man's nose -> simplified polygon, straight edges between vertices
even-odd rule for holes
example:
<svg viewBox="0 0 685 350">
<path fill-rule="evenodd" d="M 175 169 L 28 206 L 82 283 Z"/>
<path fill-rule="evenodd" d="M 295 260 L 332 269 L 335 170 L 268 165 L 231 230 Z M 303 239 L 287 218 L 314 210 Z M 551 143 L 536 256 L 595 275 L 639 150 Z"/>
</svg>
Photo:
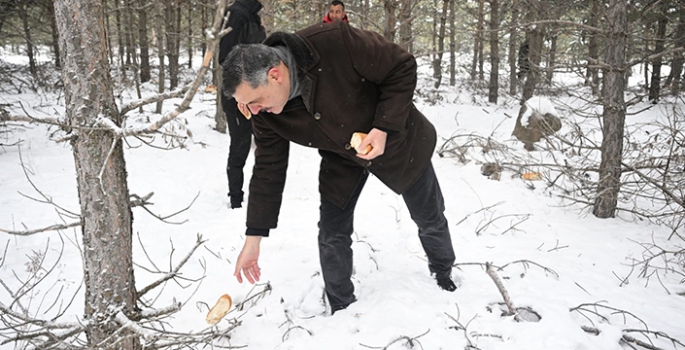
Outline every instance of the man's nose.
<svg viewBox="0 0 685 350">
<path fill-rule="evenodd" d="M 260 111 L 260 107 L 258 106 L 252 105 L 248 105 L 248 107 L 250 111 L 253 115 L 256 114 L 258 114 Z"/>
</svg>

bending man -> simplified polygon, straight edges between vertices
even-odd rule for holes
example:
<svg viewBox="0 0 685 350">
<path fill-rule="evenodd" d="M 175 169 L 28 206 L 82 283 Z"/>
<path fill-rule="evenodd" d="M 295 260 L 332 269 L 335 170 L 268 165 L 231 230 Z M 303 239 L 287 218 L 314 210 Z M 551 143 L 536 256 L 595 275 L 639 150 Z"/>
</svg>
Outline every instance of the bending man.
<svg viewBox="0 0 685 350">
<path fill-rule="evenodd" d="M 319 189 L 321 197 L 319 229 L 319 252 L 326 293 L 332 312 L 343 309 L 356 300 L 351 279 L 353 268 L 352 240 L 354 208 L 370 172 L 396 193 L 401 194 L 419 230 L 419 237 L 428 258 L 428 267 L 442 289 L 452 291 L 456 289 L 450 275 L 455 258 L 444 210 L 443 197 L 431 163 L 436 140 L 436 129 L 415 107 L 412 100 L 417 78 L 415 58 L 399 46 L 386 40 L 380 34 L 353 28 L 341 20 L 331 24 L 317 24 L 293 34 L 278 32 L 268 37 L 263 44 L 239 46 L 230 53 L 224 65 L 224 92 L 232 95 L 244 111 L 252 113 L 256 148 L 247 212 L 247 237 L 236 264 L 235 275 L 240 283 L 244 277 L 251 283 L 259 280 L 261 274 L 258 264 L 260 242 L 277 224 L 286 175 L 290 141 L 318 149 L 322 158 L 319 175 Z M 373 149 L 366 154 L 358 154 L 349 143 L 351 135 L 358 131 L 369 132 L 358 149 L 371 145 Z"/>
</svg>

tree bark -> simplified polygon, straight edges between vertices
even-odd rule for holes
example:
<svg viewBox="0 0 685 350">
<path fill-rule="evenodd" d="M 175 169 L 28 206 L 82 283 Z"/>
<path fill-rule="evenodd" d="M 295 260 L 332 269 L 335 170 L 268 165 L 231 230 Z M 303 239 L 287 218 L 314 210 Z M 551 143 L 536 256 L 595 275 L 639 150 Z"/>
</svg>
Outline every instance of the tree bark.
<svg viewBox="0 0 685 350">
<path fill-rule="evenodd" d="M 438 51 L 435 59 L 433 62 L 434 76 L 436 80 L 434 86 L 436 89 L 440 86 L 442 78 L 442 58 L 444 50 L 445 32 L 447 13 L 448 8 L 449 0 L 443 0 L 442 11 L 440 17 L 439 29 L 438 40 Z"/>
<path fill-rule="evenodd" d="M 107 51 L 109 58 L 110 65 L 114 63 L 113 49 L 112 40 L 112 32 L 111 28 L 108 4 L 108 0 L 102 0 L 104 10 L 105 24 L 105 32 L 107 43 Z"/>
<path fill-rule="evenodd" d="M 485 19 L 484 4 L 485 0 L 479 0 L 479 16 L 478 14 L 479 22 L 478 24 L 479 28 L 478 33 L 479 38 L 478 53 L 477 58 L 478 56 L 478 79 L 483 82 L 484 78 L 484 35 Z"/>
<path fill-rule="evenodd" d="M 27 4 L 24 2 L 20 2 L 18 9 L 22 24 L 23 35 L 26 43 L 26 53 L 29 60 L 29 64 L 30 72 L 34 81 L 34 83 L 38 83 L 37 67 L 36 64 L 34 52 L 34 46 L 30 28 L 27 10 Z"/>
<path fill-rule="evenodd" d="M 528 27 L 527 38 L 529 42 L 528 61 L 528 66 L 529 68 L 525 76 L 525 82 L 522 93 L 522 103 L 529 99 L 533 96 L 536 87 L 541 75 L 540 67 L 543 43 L 543 25 L 537 25 Z M 541 4 L 539 0 L 530 0 L 527 14 L 526 15 L 526 21 L 530 23 L 534 22 L 542 17 L 541 12 Z"/>
<path fill-rule="evenodd" d="M 132 259 L 132 216 L 130 207 L 122 143 L 111 131 L 93 129 L 100 119 L 105 118 L 119 126 L 121 121 L 113 95 L 109 66 L 101 0 L 56 0 L 55 5 L 56 20 L 60 34 L 60 50 L 62 57 L 67 124 L 78 128 L 71 142 L 75 163 L 82 222 L 84 268 L 86 333 L 89 348 L 108 349 L 141 349 L 141 343 L 126 329 L 122 329 L 111 318 L 113 308 L 121 309 L 125 314 L 134 313 L 136 296 Z"/>
<path fill-rule="evenodd" d="M 114 14 L 115 12 L 115 21 L 117 33 L 117 40 L 119 63 L 119 67 L 121 71 L 121 81 L 124 81 L 126 79 L 125 60 L 125 48 L 122 30 L 121 21 L 121 14 L 120 10 L 119 1 L 115 1 Z"/>
<path fill-rule="evenodd" d="M 671 67 L 672 69 L 670 87 L 672 95 L 677 96 L 680 92 L 681 76 L 684 63 L 683 52 L 679 52 L 674 54 Z M 676 37 L 675 46 L 678 47 L 685 47 L 685 8 L 679 7 L 677 11 L 679 12 L 679 20 L 676 29 L 675 39 Z"/>
<path fill-rule="evenodd" d="M 438 34 L 439 12 L 438 13 L 439 5 L 439 0 L 433 0 L 432 17 L 432 28 L 431 37 L 432 43 L 431 50 L 432 48 L 431 57 L 431 64 L 433 71 L 433 78 L 438 79 L 440 72 L 435 69 L 441 68 L 435 64 L 438 56 L 438 50 L 437 46 L 438 38 L 439 32 Z"/>
<path fill-rule="evenodd" d="M 456 86 L 456 40 L 455 9 L 455 0 L 450 0 L 449 9 L 450 13 L 449 17 L 450 27 L 450 86 Z"/>
<path fill-rule="evenodd" d="M 173 90 L 178 86 L 179 58 L 179 45 L 178 45 L 180 36 L 178 31 L 179 29 L 177 25 L 178 21 L 176 7 L 178 6 L 174 0 L 166 0 L 165 5 L 165 22 L 166 26 L 165 31 L 166 47 L 166 54 L 168 58 L 168 62 L 170 86 L 169 89 Z"/>
<path fill-rule="evenodd" d="M 497 103 L 498 97 L 498 88 L 499 66 L 500 59 L 499 54 L 499 40 L 498 36 L 499 32 L 499 5 L 498 0 L 490 0 L 490 59 L 491 67 L 488 98 L 490 103 Z"/>
<path fill-rule="evenodd" d="M 216 106 L 215 118 L 216 130 L 223 134 L 227 133 L 227 119 L 225 114 L 223 110 L 223 105 L 221 101 L 221 94 L 223 93 L 222 82 L 222 68 L 219 61 L 219 50 L 217 50 L 214 55 L 212 60 L 213 66 L 212 73 L 213 71 L 213 83 L 216 88 L 217 93 L 215 102 Z"/>
<path fill-rule="evenodd" d="M 138 41 L 140 49 L 140 80 L 143 84 L 151 79 L 149 49 L 149 44 L 147 34 L 148 27 L 147 12 L 151 6 L 147 6 L 147 0 L 138 0 Z"/>
<path fill-rule="evenodd" d="M 556 54 L 558 38 L 558 34 L 553 32 L 550 36 L 550 47 L 548 59 L 547 63 L 546 76 L 545 80 L 547 84 L 551 84 L 553 79 L 554 73 L 554 67 L 556 63 Z"/>
<path fill-rule="evenodd" d="M 397 0 L 383 0 L 385 17 L 384 36 L 388 41 L 394 42 L 394 40 L 396 29 L 395 25 L 396 23 L 396 16 Z"/>
<path fill-rule="evenodd" d="M 208 26 L 207 23 L 207 1 L 209 0 L 200 0 L 201 2 L 201 9 L 202 7 L 201 16 L 201 29 L 202 35 L 204 38 L 204 33 L 206 33 L 206 30 Z M 201 46 L 202 57 L 204 57 L 206 52 L 207 47 L 206 42 L 207 41 L 203 40 Z"/>
<path fill-rule="evenodd" d="M 400 26 L 399 30 L 400 34 L 400 45 L 406 50 L 411 53 L 413 52 L 413 44 L 412 11 L 412 0 L 401 0 L 400 5 Z"/>
<path fill-rule="evenodd" d="M 517 64 L 518 32 L 516 28 L 518 24 L 519 10 L 519 0 L 513 0 L 511 15 L 511 25 L 509 31 L 509 44 L 508 61 L 510 70 L 509 79 L 510 77 L 509 93 L 514 96 L 517 92 L 518 81 L 517 74 Z"/>
<path fill-rule="evenodd" d="M 51 25 L 51 29 L 52 47 L 53 49 L 55 66 L 58 70 L 61 69 L 60 55 L 59 52 L 59 40 L 57 26 L 55 18 L 54 0 L 46 0 L 46 7 Z"/>
<path fill-rule="evenodd" d="M 187 40 L 188 64 L 188 68 L 192 70 L 193 54 L 193 32 L 192 27 L 193 29 L 192 21 L 193 15 L 193 11 L 194 3 L 188 0 L 187 4 L 188 10 L 187 23 L 188 27 Z"/>
<path fill-rule="evenodd" d="M 164 21 L 165 5 L 160 2 L 157 7 L 157 19 L 156 23 L 157 39 L 156 37 L 157 45 L 157 51 L 159 63 L 158 84 L 158 92 L 162 94 L 165 90 L 165 55 L 165 49 L 164 40 L 165 36 L 164 31 Z M 161 101 L 156 104 L 156 108 L 155 112 L 159 114 L 162 110 L 163 101 Z"/>
<path fill-rule="evenodd" d="M 603 85 L 602 89 L 603 111 L 603 124 L 602 128 L 603 136 L 601 148 L 601 159 L 597 195 L 593 208 L 593 214 L 600 218 L 615 217 L 621 183 L 621 165 L 623 146 L 625 117 L 626 109 L 624 97 L 624 76 L 627 34 L 627 19 L 626 2 L 622 0 L 611 0 L 607 12 L 607 17 L 605 22 L 608 26 L 607 48 L 605 52 L 604 62 L 610 67 L 603 70 Z"/>
<path fill-rule="evenodd" d="M 598 38 L 597 33 L 593 32 L 587 32 L 588 40 L 588 56 L 595 61 L 599 59 Z M 599 87 L 599 74 L 598 69 L 588 65 L 586 75 L 592 86 L 592 91 L 595 96 L 599 96 L 600 92 Z M 588 24 L 592 27 L 598 27 L 598 20 L 601 16 L 599 0 L 591 0 L 591 5 Z"/>
<path fill-rule="evenodd" d="M 483 42 L 482 34 L 483 30 L 483 0 L 478 0 L 478 9 L 476 21 L 477 22 L 476 31 L 474 37 L 474 52 L 472 64 L 471 69 L 471 80 L 475 80 L 477 73 L 478 62 L 483 62 L 480 56 L 483 52 L 482 48 Z M 480 67 L 482 68 L 482 64 Z"/>
<path fill-rule="evenodd" d="M 666 16 L 669 6 L 668 2 L 664 1 L 660 6 L 659 18 L 657 22 L 657 31 L 655 41 L 655 48 L 654 53 L 657 54 L 662 53 L 664 50 L 666 38 L 666 29 L 668 22 L 668 17 Z M 652 72 L 649 91 L 649 100 L 653 103 L 657 103 L 660 97 L 661 77 L 662 56 L 660 55 L 652 61 Z"/>
</svg>

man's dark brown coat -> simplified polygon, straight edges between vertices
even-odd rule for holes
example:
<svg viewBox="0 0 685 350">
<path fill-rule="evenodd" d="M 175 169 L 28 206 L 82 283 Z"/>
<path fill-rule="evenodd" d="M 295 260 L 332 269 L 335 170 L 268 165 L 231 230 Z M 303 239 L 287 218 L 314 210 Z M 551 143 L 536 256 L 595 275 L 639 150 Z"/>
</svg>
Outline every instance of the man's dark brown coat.
<svg viewBox="0 0 685 350">
<path fill-rule="evenodd" d="M 255 160 L 248 201 L 247 228 L 268 229 L 276 227 L 286 178 L 290 141 L 318 149 L 322 157 L 319 176 L 319 191 L 323 197 L 341 208 L 346 206 L 350 197 L 366 169 L 397 193 L 403 193 L 421 176 L 429 164 L 436 142 L 436 134 L 433 125 L 417 110 L 412 101 L 416 80 L 416 62 L 411 54 L 375 33 L 354 28 L 343 22 L 339 21 L 332 24 L 317 24 L 293 34 L 277 32 L 267 38 L 263 44 L 271 46 L 286 46 L 294 56 L 297 67 L 297 78 L 302 89 L 302 96 L 291 99 L 280 114 L 260 113 L 252 118 L 256 145 Z M 370 161 L 357 158 L 355 150 L 350 148 L 349 142 L 353 132 L 368 132 L 374 127 L 389 132 L 384 154 Z"/>
</svg>

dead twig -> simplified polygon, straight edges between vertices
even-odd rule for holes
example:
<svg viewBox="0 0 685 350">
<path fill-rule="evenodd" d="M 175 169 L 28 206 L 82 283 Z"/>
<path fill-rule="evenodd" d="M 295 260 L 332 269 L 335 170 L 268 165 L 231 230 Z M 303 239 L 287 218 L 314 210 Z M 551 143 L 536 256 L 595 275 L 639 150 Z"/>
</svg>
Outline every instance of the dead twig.
<svg viewBox="0 0 685 350">
<path fill-rule="evenodd" d="M 491 278 L 497 287 L 509 311 L 509 315 L 513 315 L 515 321 L 520 322 L 520 318 L 515 308 L 514 307 L 509 295 L 506 289 L 503 284 L 494 270 L 492 265 L 490 263 L 486 263 L 486 272 Z"/>
</svg>

